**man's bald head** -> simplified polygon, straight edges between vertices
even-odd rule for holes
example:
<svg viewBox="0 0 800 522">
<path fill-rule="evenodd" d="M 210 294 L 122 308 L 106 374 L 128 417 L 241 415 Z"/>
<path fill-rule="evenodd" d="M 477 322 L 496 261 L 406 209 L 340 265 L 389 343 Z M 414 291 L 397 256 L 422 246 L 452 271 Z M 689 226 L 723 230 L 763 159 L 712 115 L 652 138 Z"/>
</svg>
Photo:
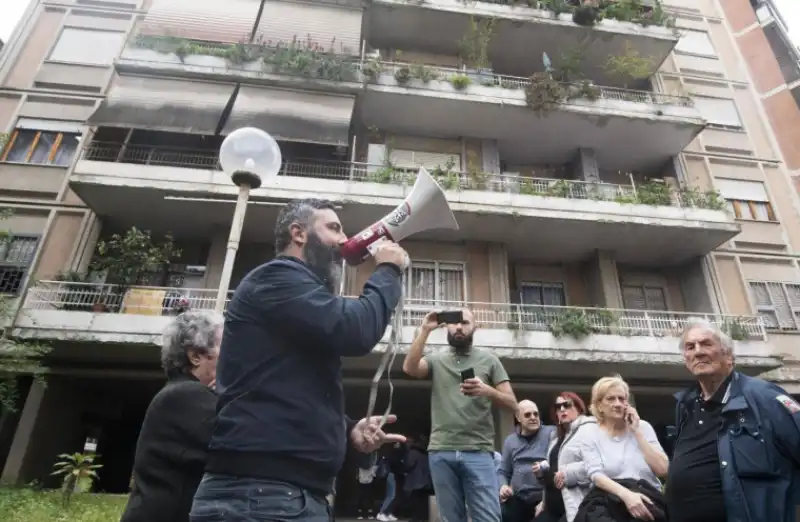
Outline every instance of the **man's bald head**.
<svg viewBox="0 0 800 522">
<path fill-rule="evenodd" d="M 541 426 L 540 412 L 536 403 L 530 400 L 523 400 L 518 403 L 516 417 L 520 425 L 521 432 L 524 435 L 536 432 Z"/>
</svg>

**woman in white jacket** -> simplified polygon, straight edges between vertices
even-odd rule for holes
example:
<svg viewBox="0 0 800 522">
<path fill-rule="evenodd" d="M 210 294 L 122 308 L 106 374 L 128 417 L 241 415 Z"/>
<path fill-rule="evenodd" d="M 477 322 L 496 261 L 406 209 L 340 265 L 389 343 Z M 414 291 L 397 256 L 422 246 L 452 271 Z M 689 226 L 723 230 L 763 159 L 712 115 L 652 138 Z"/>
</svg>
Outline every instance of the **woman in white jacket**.
<svg viewBox="0 0 800 522">
<path fill-rule="evenodd" d="M 551 410 L 553 420 L 557 426 L 548 446 L 548 460 L 533 465 L 534 472 L 542 478 L 545 484 L 543 500 L 536 508 L 537 522 L 572 522 L 584 497 L 591 486 L 581 450 L 582 435 L 588 430 L 581 430 L 587 424 L 595 423 L 595 418 L 586 416 L 587 408 L 578 395 L 572 392 L 563 392 L 557 398 Z"/>
</svg>

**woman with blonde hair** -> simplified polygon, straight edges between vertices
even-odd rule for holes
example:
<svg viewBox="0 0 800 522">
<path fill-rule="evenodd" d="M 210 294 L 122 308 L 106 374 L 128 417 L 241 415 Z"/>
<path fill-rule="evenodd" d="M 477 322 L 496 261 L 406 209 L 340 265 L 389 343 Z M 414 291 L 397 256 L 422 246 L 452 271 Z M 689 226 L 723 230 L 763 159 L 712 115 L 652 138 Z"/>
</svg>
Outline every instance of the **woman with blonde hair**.
<svg viewBox="0 0 800 522">
<path fill-rule="evenodd" d="M 590 410 L 597 420 L 596 424 L 587 425 L 581 440 L 581 448 L 588 475 L 594 486 L 592 490 L 584 499 L 574 522 L 585 522 L 588 513 L 593 513 L 588 520 L 593 520 L 601 510 L 609 520 L 626 521 L 633 519 L 649 521 L 666 521 L 665 504 L 658 477 L 666 477 L 669 461 L 657 438 L 653 427 L 646 421 L 640 419 L 636 410 L 628 404 L 630 393 L 627 383 L 619 376 L 600 378 L 593 386 Z"/>
</svg>

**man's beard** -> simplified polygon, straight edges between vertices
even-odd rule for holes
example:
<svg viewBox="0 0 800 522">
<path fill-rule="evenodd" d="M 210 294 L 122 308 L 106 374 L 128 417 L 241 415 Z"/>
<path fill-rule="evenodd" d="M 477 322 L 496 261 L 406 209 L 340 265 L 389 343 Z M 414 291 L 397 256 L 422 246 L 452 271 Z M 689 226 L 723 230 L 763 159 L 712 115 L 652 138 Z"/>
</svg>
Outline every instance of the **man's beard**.
<svg viewBox="0 0 800 522">
<path fill-rule="evenodd" d="M 448 332 L 447 339 L 449 344 L 454 350 L 458 354 L 465 354 L 469 352 L 472 346 L 473 342 L 473 334 L 466 335 L 462 333 L 457 339 L 453 333 Z"/>
<path fill-rule="evenodd" d="M 308 239 L 303 251 L 306 263 L 332 293 L 337 293 L 342 279 L 342 257 L 337 246 L 330 246 L 323 243 L 315 233 L 309 231 Z"/>
</svg>

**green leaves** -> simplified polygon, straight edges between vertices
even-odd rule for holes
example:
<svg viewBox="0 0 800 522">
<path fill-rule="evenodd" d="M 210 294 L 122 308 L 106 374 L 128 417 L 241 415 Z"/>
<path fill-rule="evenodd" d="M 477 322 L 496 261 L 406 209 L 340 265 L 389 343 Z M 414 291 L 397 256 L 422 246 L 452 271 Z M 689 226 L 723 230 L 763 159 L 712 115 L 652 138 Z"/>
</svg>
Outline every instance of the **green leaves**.
<svg viewBox="0 0 800 522">
<path fill-rule="evenodd" d="M 123 234 L 114 234 L 107 240 L 97 242 L 96 255 L 92 261 L 90 269 L 94 271 L 107 271 L 109 276 L 109 282 L 125 287 L 135 285 L 143 274 L 161 269 L 164 265 L 180 255 L 181 251 L 175 247 L 171 235 L 167 234 L 162 242 L 155 241 L 151 236 L 150 231 L 143 231 L 133 226 Z"/>
</svg>

